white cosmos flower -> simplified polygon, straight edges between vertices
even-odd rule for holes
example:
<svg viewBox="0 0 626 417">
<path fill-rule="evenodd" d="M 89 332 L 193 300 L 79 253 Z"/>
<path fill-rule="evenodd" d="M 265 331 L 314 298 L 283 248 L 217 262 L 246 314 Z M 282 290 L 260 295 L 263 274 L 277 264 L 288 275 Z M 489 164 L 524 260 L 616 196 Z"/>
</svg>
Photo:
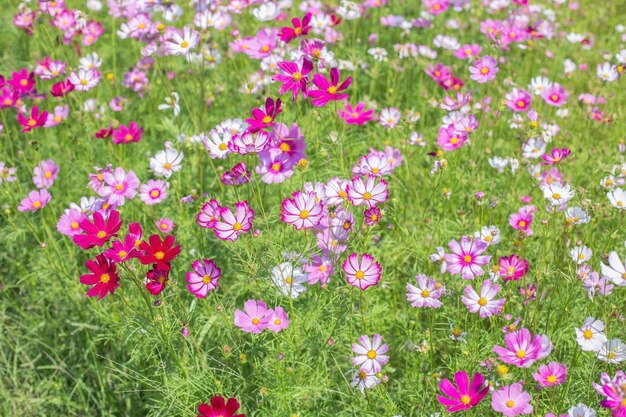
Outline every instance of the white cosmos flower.
<svg viewBox="0 0 626 417">
<path fill-rule="evenodd" d="M 567 415 L 569 417 L 596 417 L 596 411 L 593 409 L 582 403 L 576 404 L 578 405 L 573 406 L 568 410 Z"/>
<path fill-rule="evenodd" d="M 606 325 L 601 320 L 597 320 L 592 317 L 587 317 L 584 324 L 580 329 L 576 328 L 575 330 L 577 343 L 580 345 L 583 351 L 591 351 L 595 352 L 601 349 L 603 345 L 607 340 L 606 336 L 603 331 Z"/>
<path fill-rule="evenodd" d="M 616 285 L 621 286 L 626 286 L 626 258 L 623 263 L 619 257 L 616 251 L 612 251 L 609 255 L 608 260 L 608 266 L 601 262 L 601 270 L 603 277 L 611 281 Z"/>
<path fill-rule="evenodd" d="M 572 259 L 575 263 L 579 265 L 588 261 L 591 259 L 593 253 L 591 249 L 584 245 L 580 246 L 576 246 L 570 250 L 570 255 Z"/>
<path fill-rule="evenodd" d="M 180 112 L 179 97 L 178 93 L 176 92 L 172 92 L 171 95 L 165 98 L 165 103 L 158 106 L 158 110 L 164 111 L 163 110 L 173 109 L 174 116 L 178 116 Z"/>
<path fill-rule="evenodd" d="M 565 212 L 566 222 L 570 224 L 585 224 L 590 221 L 590 217 L 587 212 L 580 207 L 576 206 L 577 207 L 569 207 Z"/>
<path fill-rule="evenodd" d="M 626 209 L 626 191 L 619 188 L 615 189 L 607 193 L 607 197 L 611 205 L 616 208 L 622 210 Z"/>
<path fill-rule="evenodd" d="M 274 3 L 271 2 L 262 4 L 257 8 L 252 10 L 252 15 L 258 20 L 264 22 L 271 21 L 275 19 L 279 15 L 281 11 L 279 7 Z"/>
<path fill-rule="evenodd" d="M 544 197 L 554 206 L 559 206 L 565 204 L 572 199 L 575 194 L 568 183 L 562 184 L 553 182 L 553 183 L 543 185 L 541 188 L 544 194 Z"/>
<path fill-rule="evenodd" d="M 306 291 L 308 289 L 303 285 L 307 280 L 307 275 L 303 273 L 302 269 L 299 267 L 295 267 L 291 262 L 284 262 L 272 268 L 272 281 L 280 294 L 294 298 L 298 298 L 300 294 Z"/>
<path fill-rule="evenodd" d="M 184 157 L 183 152 L 179 152 L 175 149 L 170 148 L 159 151 L 154 157 L 150 159 L 150 167 L 156 176 L 162 176 L 169 179 L 173 172 L 179 171 L 182 167 L 181 163 Z"/>
<path fill-rule="evenodd" d="M 606 82 L 612 82 L 616 80 L 619 75 L 616 66 L 606 62 L 602 64 L 598 64 L 597 69 L 597 76 L 601 79 Z"/>
<path fill-rule="evenodd" d="M 626 360 L 626 344 L 619 339 L 615 338 L 605 342 L 602 346 L 596 353 L 596 357 L 601 360 L 608 363 L 614 364 L 618 364 Z"/>
</svg>

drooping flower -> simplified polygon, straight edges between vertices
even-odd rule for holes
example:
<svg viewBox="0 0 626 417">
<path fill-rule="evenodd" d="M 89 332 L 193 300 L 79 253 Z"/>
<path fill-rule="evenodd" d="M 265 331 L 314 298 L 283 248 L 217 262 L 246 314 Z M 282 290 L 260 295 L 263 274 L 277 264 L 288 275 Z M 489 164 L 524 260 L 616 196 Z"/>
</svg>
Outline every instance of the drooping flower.
<svg viewBox="0 0 626 417">
<path fill-rule="evenodd" d="M 346 275 L 347 281 L 350 285 L 357 287 L 363 290 L 378 283 L 381 277 L 382 268 L 378 262 L 374 260 L 373 256 L 366 253 L 362 255 L 360 261 L 358 253 L 353 253 L 346 259 L 342 265 L 342 268 Z"/>
<path fill-rule="evenodd" d="M 86 274 L 81 276 L 79 281 L 83 284 L 92 286 L 86 294 L 87 296 L 92 297 L 97 296 L 99 301 L 100 300 L 109 294 L 113 294 L 119 286 L 119 278 L 116 269 L 116 265 L 108 260 L 102 253 L 96 256 L 95 261 L 91 259 L 85 262 L 85 266 L 91 271 L 91 274 Z"/>
<path fill-rule="evenodd" d="M 450 241 L 448 245 L 452 253 L 450 254 L 445 254 L 445 259 L 448 265 L 447 269 L 450 274 L 455 275 L 461 274 L 461 277 L 468 280 L 473 279 L 477 276 L 481 276 L 484 272 L 482 267 L 488 263 L 491 257 L 487 255 L 482 255 L 486 250 L 488 246 L 482 242 L 466 236 L 460 238 L 460 243 L 455 240 Z"/>
<path fill-rule="evenodd" d="M 353 364 L 363 370 L 369 373 L 377 373 L 381 371 L 383 365 L 387 364 L 389 361 L 389 356 L 384 354 L 388 352 L 388 344 L 382 344 L 382 336 L 379 334 L 374 334 L 371 340 L 369 336 L 365 335 L 361 336 L 358 340 L 359 343 L 354 343 L 352 346 L 352 352 L 357 356 L 352 359 Z"/>
<path fill-rule="evenodd" d="M 446 407 L 447 411 L 451 413 L 468 410 L 478 405 L 489 392 L 489 386 L 485 384 L 484 378 L 482 374 L 474 374 L 470 383 L 468 375 L 465 371 L 455 372 L 454 378 L 456 387 L 445 377 L 440 383 L 439 387 L 445 396 L 441 395 L 437 395 L 438 401 Z"/>
<path fill-rule="evenodd" d="M 221 275 L 221 270 L 213 260 L 203 259 L 202 261 L 198 260 L 194 261 L 192 265 L 193 271 L 186 274 L 187 287 L 191 293 L 195 295 L 198 298 L 205 298 L 209 292 L 217 289 Z"/>
<path fill-rule="evenodd" d="M 149 270 L 146 274 L 146 280 L 145 284 L 146 288 L 151 294 L 155 296 L 161 293 L 166 287 L 169 280 L 169 270 L 161 268 L 156 264 L 153 269 Z"/>
</svg>

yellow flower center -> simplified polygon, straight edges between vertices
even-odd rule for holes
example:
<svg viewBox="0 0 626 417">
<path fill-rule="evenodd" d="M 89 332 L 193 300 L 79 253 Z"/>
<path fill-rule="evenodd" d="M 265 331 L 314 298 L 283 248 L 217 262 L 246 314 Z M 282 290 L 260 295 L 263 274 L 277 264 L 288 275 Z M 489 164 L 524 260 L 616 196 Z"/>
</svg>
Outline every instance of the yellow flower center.
<svg viewBox="0 0 626 417">
<path fill-rule="evenodd" d="M 183 48 L 187 48 L 189 45 L 190 44 L 186 41 L 183 41 L 180 46 Z"/>
<path fill-rule="evenodd" d="M 372 197 L 371 193 L 367 192 L 366 191 L 363 195 L 363 199 L 366 200 L 370 200 Z"/>
<path fill-rule="evenodd" d="M 337 87 L 335 86 L 330 86 L 327 91 L 328 91 L 329 94 L 335 94 L 337 90 Z"/>
<path fill-rule="evenodd" d="M 516 352 L 516 354 L 517 358 L 522 359 L 524 359 L 526 356 L 526 352 L 524 350 L 520 350 Z"/>
<path fill-rule="evenodd" d="M 521 100 L 520 99 L 517 103 L 517 105 L 520 109 L 521 108 L 525 106 L 525 102 Z"/>
<path fill-rule="evenodd" d="M 127 133 L 124 138 L 127 141 L 129 141 L 133 139 L 133 136 L 129 133 Z"/>
<path fill-rule="evenodd" d="M 255 325 L 259 324 L 260 320 L 259 319 L 255 317 L 255 318 L 252 319 L 252 324 Z"/>
<path fill-rule="evenodd" d="M 202 278 L 202 282 L 205 284 L 209 284 L 211 281 L 211 276 L 209 275 L 204 275 Z"/>
<path fill-rule="evenodd" d="M 547 382 L 552 384 L 556 382 L 557 381 L 557 377 L 555 375 L 551 375 L 546 378 Z"/>
<path fill-rule="evenodd" d="M 556 102 L 556 100 L 557 102 L 559 97 L 556 95 L 554 94 L 550 96 L 551 100 Z"/>
<path fill-rule="evenodd" d="M 238 231 L 242 229 L 242 224 L 239 222 L 237 222 L 233 224 L 233 229 L 234 231 Z"/>
<path fill-rule="evenodd" d="M 166 170 L 170 170 L 172 168 L 172 164 L 168 162 L 167 161 L 164 165 L 164 167 Z"/>
<path fill-rule="evenodd" d="M 74 231 L 75 230 L 79 228 L 79 223 L 75 221 L 71 223 L 71 227 Z"/>
<path fill-rule="evenodd" d="M 471 399 L 468 395 L 464 395 L 462 396 L 461 396 L 460 400 L 462 404 L 466 405 L 470 404 L 471 400 Z"/>
<path fill-rule="evenodd" d="M 450 143 L 454 145 L 458 143 L 459 141 L 459 140 L 456 136 L 452 136 L 454 137 L 450 138 Z"/>
<path fill-rule="evenodd" d="M 499 365 L 497 368 L 497 373 L 501 376 L 503 376 L 507 374 L 508 372 L 508 367 L 504 365 Z"/>
<path fill-rule="evenodd" d="M 526 221 L 522 220 L 517 224 L 521 227 L 526 227 L 527 223 Z"/>
<path fill-rule="evenodd" d="M 33 119 L 31 119 L 27 122 L 28 126 L 32 127 L 36 125 L 37 123 L 37 121 Z"/>
<path fill-rule="evenodd" d="M 262 122 L 265 124 L 269 124 L 272 120 L 271 116 L 267 115 L 262 119 Z"/>
<path fill-rule="evenodd" d="M 516 405 L 515 404 L 513 400 L 509 400 L 505 403 L 508 408 L 512 408 Z"/>
<path fill-rule="evenodd" d="M 33 207 L 35 208 L 39 208 L 41 206 L 41 202 L 37 201 L 33 202 Z"/>
<path fill-rule="evenodd" d="M 302 74 L 299 72 L 295 72 L 292 76 L 293 80 L 296 81 L 300 81 L 302 77 Z"/>
<path fill-rule="evenodd" d="M 109 274 L 105 273 L 101 275 L 100 280 L 101 282 L 105 284 L 109 282 L 110 281 L 110 277 Z"/>
<path fill-rule="evenodd" d="M 104 231 L 100 231 L 97 233 L 97 237 L 101 239 L 105 237 L 106 236 L 106 232 Z"/>
<path fill-rule="evenodd" d="M 299 217 L 302 219 L 307 219 L 309 216 L 309 212 L 306 210 L 302 210 L 300 213 Z"/>
<path fill-rule="evenodd" d="M 280 144 L 280 147 L 281 151 L 285 152 L 289 152 L 291 149 L 290 145 L 288 143 L 284 142 Z"/>
<path fill-rule="evenodd" d="M 321 272 L 325 272 L 327 268 L 325 265 L 320 265 L 319 267 L 319 271 Z"/>
<path fill-rule="evenodd" d="M 163 259 L 165 255 L 164 252 L 160 251 L 159 251 L 155 253 L 155 257 L 158 261 L 159 260 Z"/>
<path fill-rule="evenodd" d="M 487 67 L 483 67 L 480 72 L 481 72 L 481 74 L 485 75 L 489 73 L 489 69 Z"/>
<path fill-rule="evenodd" d="M 557 200 L 561 198 L 561 197 L 559 193 L 555 193 L 552 195 L 553 199 Z"/>
<path fill-rule="evenodd" d="M 375 350 L 369 350 L 367 353 L 367 358 L 370 359 L 375 359 L 377 356 L 377 354 Z"/>
<path fill-rule="evenodd" d="M 467 263 L 471 262 L 472 261 L 472 257 L 470 255 L 466 255 L 463 257 L 463 261 Z"/>
<path fill-rule="evenodd" d="M 81 81 L 80 79 L 80 83 L 81 85 L 85 85 L 87 84 L 87 80 L 83 79 Z"/>
<path fill-rule="evenodd" d="M 365 277 L 365 273 L 361 270 L 358 270 L 355 275 L 356 278 L 360 280 L 364 278 Z"/>
<path fill-rule="evenodd" d="M 121 191 L 123 188 L 123 184 L 117 184 L 115 187 L 115 188 L 117 191 Z"/>
<path fill-rule="evenodd" d="M 151 197 L 155 198 L 159 196 L 160 194 L 161 193 L 157 190 L 152 190 L 150 194 Z"/>
<path fill-rule="evenodd" d="M 424 290 L 421 292 L 421 296 L 424 298 L 428 298 L 430 295 L 430 291 L 426 290 Z"/>
<path fill-rule="evenodd" d="M 482 307 L 486 305 L 487 303 L 487 299 L 484 297 L 480 297 L 478 301 L 478 304 Z"/>
<path fill-rule="evenodd" d="M 22 79 L 20 82 L 21 86 L 26 86 L 28 82 L 27 81 L 26 79 Z"/>
<path fill-rule="evenodd" d="M 616 353 L 614 352 L 610 352 L 609 354 L 608 352 L 607 359 L 612 360 L 616 358 Z"/>
</svg>

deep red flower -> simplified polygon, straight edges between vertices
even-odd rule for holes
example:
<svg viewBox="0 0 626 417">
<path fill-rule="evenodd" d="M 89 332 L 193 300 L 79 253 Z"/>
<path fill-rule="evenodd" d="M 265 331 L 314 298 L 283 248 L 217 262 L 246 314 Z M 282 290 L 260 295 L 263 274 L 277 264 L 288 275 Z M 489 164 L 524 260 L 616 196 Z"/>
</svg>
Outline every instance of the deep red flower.
<svg viewBox="0 0 626 417">
<path fill-rule="evenodd" d="M 275 101 L 272 98 L 268 97 L 265 103 L 265 112 L 257 107 L 251 111 L 253 117 L 245 120 L 249 125 L 248 129 L 251 133 L 255 133 L 265 128 L 270 127 L 275 125 L 274 121 L 277 115 L 281 113 L 281 105 L 282 103 L 280 98 Z"/>
<path fill-rule="evenodd" d="M 51 90 L 51 94 L 56 97 L 64 96 L 74 90 L 75 86 L 68 80 L 64 80 L 56 83 L 52 86 Z"/>
<path fill-rule="evenodd" d="M 306 13 L 301 22 L 298 17 L 293 18 L 292 21 L 293 28 L 287 26 L 282 28 L 280 34 L 279 32 L 278 37 L 286 43 L 301 36 L 306 36 L 311 28 L 310 22 L 312 17 L 311 13 Z"/>
<path fill-rule="evenodd" d="M 80 283 L 87 285 L 92 285 L 92 288 L 85 294 L 90 297 L 98 296 L 98 300 L 100 300 L 108 294 L 113 294 L 115 289 L 119 287 L 119 278 L 117 273 L 115 264 L 109 261 L 102 253 L 96 256 L 95 260 L 89 260 L 85 262 L 85 266 L 93 273 L 80 276 Z"/>
<path fill-rule="evenodd" d="M 105 139 L 112 136 L 113 132 L 113 128 L 111 126 L 108 128 L 104 128 L 94 133 L 94 137 L 97 139 Z"/>
<path fill-rule="evenodd" d="M 151 294 L 156 296 L 162 292 L 165 288 L 169 279 L 169 270 L 163 269 L 157 266 L 154 267 L 154 268 L 147 272 L 146 277 L 147 278 L 146 287 Z"/>
<path fill-rule="evenodd" d="M 83 249 L 88 249 L 97 246 L 102 246 L 112 238 L 117 236 L 117 233 L 121 227 L 122 222 L 119 218 L 119 212 L 113 209 L 106 220 L 105 220 L 103 215 L 97 210 L 93 215 L 93 223 L 86 217 L 81 221 L 79 225 L 84 234 L 78 234 L 73 236 L 73 241 Z"/>
<path fill-rule="evenodd" d="M 238 402 L 235 398 L 229 398 L 226 403 L 223 396 L 216 396 L 210 399 L 211 406 L 205 403 L 201 403 L 198 408 L 199 415 L 196 417 L 245 417 L 245 414 L 235 414 L 240 406 Z"/>
<path fill-rule="evenodd" d="M 150 264 L 155 264 L 162 269 L 167 270 L 171 269 L 169 263 L 179 255 L 181 249 L 180 245 L 173 247 L 175 241 L 175 237 L 171 235 L 165 236 L 163 242 L 158 234 L 154 234 L 149 237 L 149 243 L 145 241 L 142 242 L 139 247 L 143 254 L 139 255 L 140 262 L 145 265 Z"/>
</svg>

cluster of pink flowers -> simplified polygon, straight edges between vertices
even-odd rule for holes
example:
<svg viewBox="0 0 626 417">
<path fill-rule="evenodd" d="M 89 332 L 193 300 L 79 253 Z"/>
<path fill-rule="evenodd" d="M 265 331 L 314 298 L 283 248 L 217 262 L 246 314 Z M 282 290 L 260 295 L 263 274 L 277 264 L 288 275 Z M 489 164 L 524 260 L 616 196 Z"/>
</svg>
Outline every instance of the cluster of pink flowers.
<svg viewBox="0 0 626 417">
<path fill-rule="evenodd" d="M 277 333 L 285 329 L 289 326 L 289 317 L 282 307 L 278 306 L 273 309 L 268 309 L 266 304 L 260 300 L 249 300 L 244 303 L 244 311 L 237 309 L 234 314 L 234 324 L 245 332 L 258 334 L 267 329 Z"/>
</svg>

